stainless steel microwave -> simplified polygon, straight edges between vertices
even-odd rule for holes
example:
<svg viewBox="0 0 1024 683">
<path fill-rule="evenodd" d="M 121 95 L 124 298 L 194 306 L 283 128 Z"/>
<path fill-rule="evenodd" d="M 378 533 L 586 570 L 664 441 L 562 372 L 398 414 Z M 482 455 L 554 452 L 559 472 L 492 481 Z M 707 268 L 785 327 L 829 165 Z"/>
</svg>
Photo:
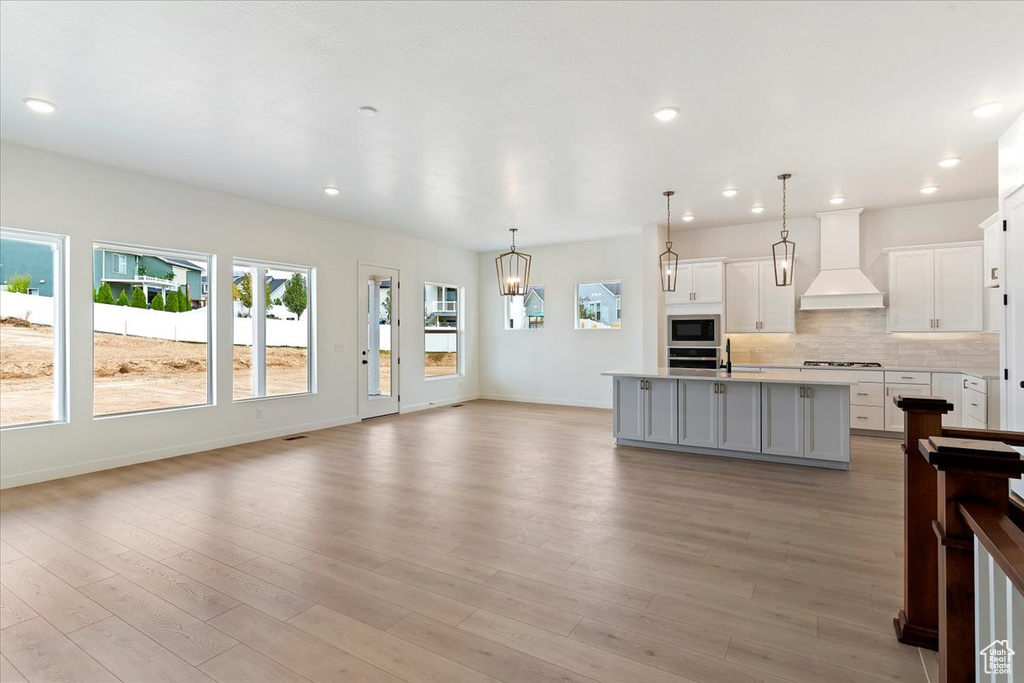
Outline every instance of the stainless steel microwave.
<svg viewBox="0 0 1024 683">
<path fill-rule="evenodd" d="M 720 315 L 685 315 L 685 316 L 668 316 L 668 346 L 720 346 Z"/>
</svg>

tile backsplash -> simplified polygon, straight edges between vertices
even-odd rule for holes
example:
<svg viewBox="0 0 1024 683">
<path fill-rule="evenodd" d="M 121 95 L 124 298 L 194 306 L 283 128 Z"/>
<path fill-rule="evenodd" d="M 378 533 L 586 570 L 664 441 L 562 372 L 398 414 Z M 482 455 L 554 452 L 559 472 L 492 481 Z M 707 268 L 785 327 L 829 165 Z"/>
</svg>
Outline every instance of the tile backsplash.
<svg viewBox="0 0 1024 683">
<path fill-rule="evenodd" d="M 732 360 L 738 364 L 801 363 L 806 360 L 825 360 L 878 362 L 890 367 L 922 367 L 957 370 L 996 370 L 999 358 L 999 333 L 886 333 L 887 310 L 796 311 L 796 334 L 725 334 L 732 342 Z"/>
</svg>

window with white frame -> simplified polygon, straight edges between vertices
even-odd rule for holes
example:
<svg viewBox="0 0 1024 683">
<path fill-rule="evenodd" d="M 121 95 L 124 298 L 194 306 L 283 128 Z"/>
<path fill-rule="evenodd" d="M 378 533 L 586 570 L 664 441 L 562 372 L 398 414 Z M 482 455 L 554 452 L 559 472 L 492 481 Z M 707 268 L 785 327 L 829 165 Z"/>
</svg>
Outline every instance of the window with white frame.
<svg viewBox="0 0 1024 683">
<path fill-rule="evenodd" d="M 424 283 L 424 373 L 426 378 L 436 378 L 458 375 L 460 371 L 461 333 L 462 324 L 461 307 L 462 290 L 459 286 L 431 283 Z"/>
<path fill-rule="evenodd" d="M 621 329 L 621 281 L 598 281 L 576 284 L 576 329 Z"/>
<path fill-rule="evenodd" d="M 505 301 L 505 311 L 504 330 L 533 329 L 542 329 L 544 325 L 544 285 L 530 285 L 525 295 L 503 297 Z"/>
<path fill-rule="evenodd" d="M 94 242 L 93 249 L 93 369 L 94 417 L 207 405 L 212 402 L 211 361 L 211 316 L 206 297 L 202 296 L 202 284 L 211 274 L 212 255 L 195 252 Z"/>
<path fill-rule="evenodd" d="M 309 267 L 243 260 L 235 260 L 233 266 L 233 397 L 236 401 L 249 399 L 309 393 L 315 391 L 312 334 L 315 313 L 313 290 L 315 271 Z"/>
<path fill-rule="evenodd" d="M 66 236 L 38 232 L 0 228 L 0 345 L 0 362 L 6 371 L 0 376 L 0 424 L 2 428 L 67 421 L 66 346 Z"/>
</svg>

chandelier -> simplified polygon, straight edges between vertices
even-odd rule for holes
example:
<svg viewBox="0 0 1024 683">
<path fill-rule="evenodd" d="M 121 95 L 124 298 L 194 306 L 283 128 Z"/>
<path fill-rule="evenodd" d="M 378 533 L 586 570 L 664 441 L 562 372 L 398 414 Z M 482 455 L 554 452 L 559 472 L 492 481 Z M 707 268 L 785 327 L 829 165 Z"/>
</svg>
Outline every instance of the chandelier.
<svg viewBox="0 0 1024 683">
<path fill-rule="evenodd" d="M 795 243 L 788 239 L 786 204 L 786 181 L 793 176 L 786 172 L 776 177 L 782 181 L 782 205 L 783 209 L 782 216 L 782 228 L 780 234 L 782 239 L 772 245 L 775 280 L 776 285 L 781 287 L 793 285 L 795 262 Z"/>
<path fill-rule="evenodd" d="M 667 212 L 666 227 L 666 250 L 659 257 L 659 270 L 661 274 L 661 284 L 663 292 L 674 292 L 676 289 L 679 257 L 677 253 L 672 250 L 671 231 L 671 218 L 670 203 L 675 191 L 666 191 L 662 194 L 666 197 Z"/>
<path fill-rule="evenodd" d="M 531 261 L 532 256 L 516 251 L 515 238 L 517 229 L 511 228 L 511 249 L 495 258 L 497 279 L 500 295 L 505 296 L 524 296 L 528 290 Z"/>
</svg>

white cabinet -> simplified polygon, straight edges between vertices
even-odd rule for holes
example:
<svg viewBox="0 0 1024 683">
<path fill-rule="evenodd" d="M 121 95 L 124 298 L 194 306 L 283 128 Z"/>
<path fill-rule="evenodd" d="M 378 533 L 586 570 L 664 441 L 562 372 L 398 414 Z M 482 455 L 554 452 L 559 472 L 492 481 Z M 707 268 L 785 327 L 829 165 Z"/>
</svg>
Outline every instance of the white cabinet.
<svg viewBox="0 0 1024 683">
<path fill-rule="evenodd" d="M 712 382 L 700 380 L 679 380 L 679 445 L 747 452 L 761 452 L 761 431 L 760 384 L 755 382 Z"/>
<path fill-rule="evenodd" d="M 986 380 L 970 376 L 964 376 L 962 383 L 963 426 L 982 429 L 987 428 L 988 420 L 988 407 L 987 384 Z"/>
<path fill-rule="evenodd" d="M 793 286 L 779 287 L 775 285 L 774 266 L 771 259 L 731 263 L 726 265 L 726 332 L 732 333 L 753 332 L 773 332 L 790 333 L 795 331 L 795 292 Z"/>
<path fill-rule="evenodd" d="M 964 380 L 964 376 L 959 373 L 931 373 L 931 395 L 945 399 L 954 406 L 954 410 L 942 416 L 942 427 L 963 427 L 962 410 L 961 411 Z"/>
<path fill-rule="evenodd" d="M 678 382 L 674 379 L 653 379 L 626 377 L 615 377 L 613 391 L 614 415 L 614 435 L 618 439 L 676 444 L 678 440 L 677 404 L 678 396 Z"/>
<path fill-rule="evenodd" d="M 842 461 L 849 460 L 850 392 L 846 386 L 814 386 L 762 383 L 762 452 L 773 455 Z"/>
<path fill-rule="evenodd" d="M 723 261 L 681 261 L 678 266 L 676 291 L 665 293 L 665 304 L 720 303 L 723 299 L 724 265 Z"/>
<path fill-rule="evenodd" d="M 932 332 L 980 331 L 983 327 L 982 267 L 982 246 L 975 244 L 957 246 L 891 251 L 889 257 L 889 332 L 923 331 Z"/>
<path fill-rule="evenodd" d="M 997 212 L 980 224 L 983 234 L 983 257 L 984 271 L 983 278 L 985 287 L 1000 287 L 1005 264 L 1005 233 L 1000 216 Z"/>
<path fill-rule="evenodd" d="M 927 396 L 931 394 L 931 382 L 927 384 L 900 384 L 886 383 L 885 414 L 885 430 L 902 432 L 904 428 L 904 412 L 894 404 L 893 398 L 897 396 Z"/>
</svg>

